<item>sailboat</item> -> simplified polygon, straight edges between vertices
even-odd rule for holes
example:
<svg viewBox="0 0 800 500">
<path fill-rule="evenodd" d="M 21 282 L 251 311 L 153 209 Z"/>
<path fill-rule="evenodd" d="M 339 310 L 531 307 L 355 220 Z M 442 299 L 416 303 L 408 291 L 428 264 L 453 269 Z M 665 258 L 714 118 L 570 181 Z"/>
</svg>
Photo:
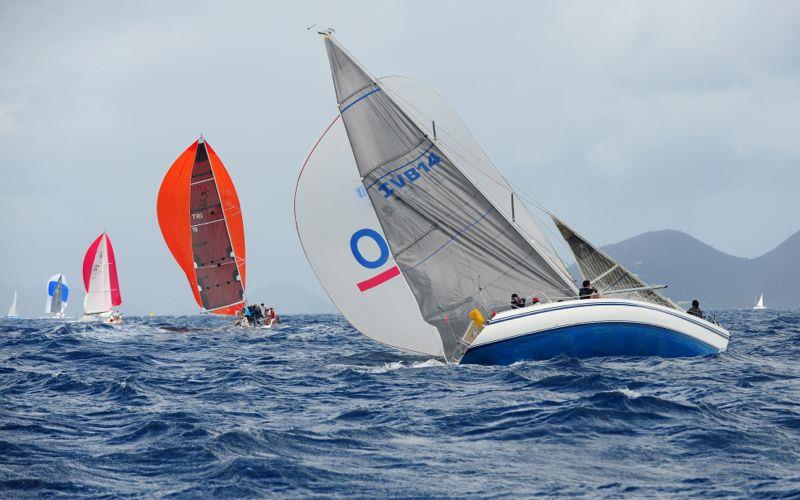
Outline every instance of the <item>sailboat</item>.
<svg viewBox="0 0 800 500">
<path fill-rule="evenodd" d="M 764 305 L 763 294 L 763 292 L 756 300 L 755 304 L 753 308 L 755 310 L 762 310 L 767 308 Z"/>
<path fill-rule="evenodd" d="M 57 274 L 50 277 L 48 281 L 47 290 L 48 295 L 46 305 L 46 314 L 52 318 L 65 318 L 64 311 L 66 310 L 69 293 L 69 289 L 67 281 L 63 274 Z"/>
<path fill-rule="evenodd" d="M 84 316 L 80 319 L 84 321 L 99 320 L 112 324 L 122 323 L 122 317 L 120 313 L 114 312 L 113 308 L 119 306 L 122 302 L 115 258 L 112 243 L 104 231 L 93 242 L 88 248 L 83 261 L 83 276 L 86 293 L 84 300 Z"/>
<path fill-rule="evenodd" d="M 241 209 L 237 193 L 230 176 L 214 150 L 202 136 L 182 153 L 166 173 L 158 193 L 157 208 L 158 220 L 163 237 L 173 256 L 185 274 L 196 302 L 205 311 L 221 315 L 235 315 L 244 305 L 245 279 L 245 241 Z"/>
<path fill-rule="evenodd" d="M 577 233 L 555 215 L 553 221 L 573 253 L 583 277 L 592 281 L 604 298 L 580 300 L 573 280 L 538 222 L 490 160 L 455 112 L 434 92 L 418 82 L 402 77 L 373 78 L 328 31 L 322 33 L 331 69 L 339 112 L 314 144 L 299 173 L 295 194 L 295 221 L 301 245 L 314 272 L 333 302 L 356 329 L 380 343 L 407 351 L 442 357 L 448 363 L 504 364 L 559 356 L 684 356 L 717 353 L 726 350 L 730 334 L 720 325 L 688 314 Z M 513 309 L 509 301 L 513 292 L 537 298 L 536 305 Z"/>
<path fill-rule="evenodd" d="M 14 292 L 12 303 L 10 307 L 9 311 L 6 317 L 9 318 L 19 318 L 18 312 L 17 309 L 17 300 L 18 296 L 17 291 L 16 289 Z"/>
</svg>

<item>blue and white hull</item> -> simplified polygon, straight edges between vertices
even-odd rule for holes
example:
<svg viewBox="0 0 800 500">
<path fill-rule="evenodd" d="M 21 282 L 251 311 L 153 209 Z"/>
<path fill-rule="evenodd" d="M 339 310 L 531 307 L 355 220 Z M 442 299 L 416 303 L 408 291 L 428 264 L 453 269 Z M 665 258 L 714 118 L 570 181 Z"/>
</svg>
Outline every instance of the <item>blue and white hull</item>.
<svg viewBox="0 0 800 500">
<path fill-rule="evenodd" d="M 674 309 L 636 300 L 618 299 L 590 299 L 569 301 L 534 306 L 503 312 L 491 319 L 477 336 L 461 359 L 461 363 L 492 365 L 503 365 L 525 360 L 541 360 L 563 355 L 579 358 L 602 356 L 649 356 L 676 357 L 714 354 L 726 350 L 730 333 L 719 325 Z"/>
</svg>

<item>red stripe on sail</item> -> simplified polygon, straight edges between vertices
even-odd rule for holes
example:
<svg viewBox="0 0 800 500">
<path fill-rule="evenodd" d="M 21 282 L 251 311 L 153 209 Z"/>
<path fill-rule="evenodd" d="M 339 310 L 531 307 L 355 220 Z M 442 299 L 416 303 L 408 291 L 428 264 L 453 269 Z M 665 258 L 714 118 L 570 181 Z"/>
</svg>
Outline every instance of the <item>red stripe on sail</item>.
<svg viewBox="0 0 800 500">
<path fill-rule="evenodd" d="M 395 266 L 373 277 L 358 283 L 357 282 L 357 286 L 361 292 L 363 292 L 375 287 L 399 275 L 400 271 L 398 267 Z"/>
<path fill-rule="evenodd" d="M 106 241 L 108 256 L 110 285 L 112 306 L 119 306 L 122 302 L 115 257 L 110 239 L 106 234 Z"/>
<path fill-rule="evenodd" d="M 102 234 L 96 238 L 87 250 L 83 263 L 83 278 L 86 292 L 88 293 L 91 276 L 91 273 L 95 258 L 98 247 L 103 236 Z"/>
</svg>

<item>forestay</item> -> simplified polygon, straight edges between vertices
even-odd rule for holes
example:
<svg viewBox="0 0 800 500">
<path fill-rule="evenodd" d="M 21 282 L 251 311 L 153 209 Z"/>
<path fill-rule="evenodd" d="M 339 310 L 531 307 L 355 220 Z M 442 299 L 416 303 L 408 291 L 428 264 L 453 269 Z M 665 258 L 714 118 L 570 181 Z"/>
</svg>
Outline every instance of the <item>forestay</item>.
<svg viewBox="0 0 800 500">
<path fill-rule="evenodd" d="M 582 237 L 557 217 L 551 216 L 554 222 L 573 253 L 583 278 L 591 281 L 593 287 L 597 289 L 601 294 L 616 291 L 625 290 L 625 292 L 612 294 L 615 297 L 635 299 L 668 307 L 678 309 L 674 303 L 654 289 L 648 289 L 648 285 L 601 250 Z"/>
<path fill-rule="evenodd" d="M 467 174 L 439 141 L 425 132 L 409 116 L 409 111 L 349 56 L 330 35 L 324 36 L 340 110 L 362 182 L 380 223 L 400 272 L 413 293 L 423 318 L 439 332 L 446 359 L 453 360 L 459 340 L 469 324 L 469 311 L 477 306 L 507 301 L 512 293 L 541 291 L 560 296 L 575 296 L 574 288 L 569 279 L 540 246 L 534 245 L 520 229 Z"/>
</svg>

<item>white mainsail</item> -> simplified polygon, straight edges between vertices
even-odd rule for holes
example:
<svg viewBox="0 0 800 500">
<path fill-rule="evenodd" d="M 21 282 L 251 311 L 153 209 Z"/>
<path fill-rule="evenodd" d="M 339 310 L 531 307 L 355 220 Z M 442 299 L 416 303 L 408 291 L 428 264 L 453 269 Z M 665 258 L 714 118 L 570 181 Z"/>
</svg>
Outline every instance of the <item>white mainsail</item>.
<svg viewBox="0 0 800 500">
<path fill-rule="evenodd" d="M 11 318 L 15 318 L 18 317 L 17 306 L 17 302 L 18 294 L 16 289 L 14 292 L 12 303 L 11 306 L 7 315 L 7 317 Z"/>
<path fill-rule="evenodd" d="M 94 256 L 94 258 L 91 268 L 88 287 L 84 300 L 84 309 L 86 314 L 97 314 L 111 311 L 113 307 L 112 302 L 112 289 L 110 281 L 109 261 L 109 257 L 107 245 L 107 236 L 103 234 Z"/>
<path fill-rule="evenodd" d="M 534 220 L 521 205 L 515 207 L 512 191 L 490 163 L 482 160 L 469 146 L 460 149 L 474 153 L 471 164 L 458 156 L 454 143 L 439 139 L 440 128 L 431 120 L 430 130 L 421 124 L 424 113 L 417 113 L 397 95 L 396 89 L 370 76 L 328 33 L 324 37 L 340 111 L 363 187 L 380 224 L 387 249 L 397 266 L 397 273 L 407 284 L 425 321 L 439 332 L 445 359 L 456 357 L 457 344 L 469 323 L 469 310 L 507 302 L 512 292 L 535 293 L 552 297 L 575 297 L 576 290 L 564 267 Z M 388 259 L 382 248 L 379 256 L 382 266 Z M 361 260 L 368 267 L 379 261 Z M 517 210 L 523 223 L 517 222 Z"/>
<path fill-rule="evenodd" d="M 763 292 L 758 298 L 754 307 L 754 309 L 765 309 L 763 298 Z"/>
</svg>

